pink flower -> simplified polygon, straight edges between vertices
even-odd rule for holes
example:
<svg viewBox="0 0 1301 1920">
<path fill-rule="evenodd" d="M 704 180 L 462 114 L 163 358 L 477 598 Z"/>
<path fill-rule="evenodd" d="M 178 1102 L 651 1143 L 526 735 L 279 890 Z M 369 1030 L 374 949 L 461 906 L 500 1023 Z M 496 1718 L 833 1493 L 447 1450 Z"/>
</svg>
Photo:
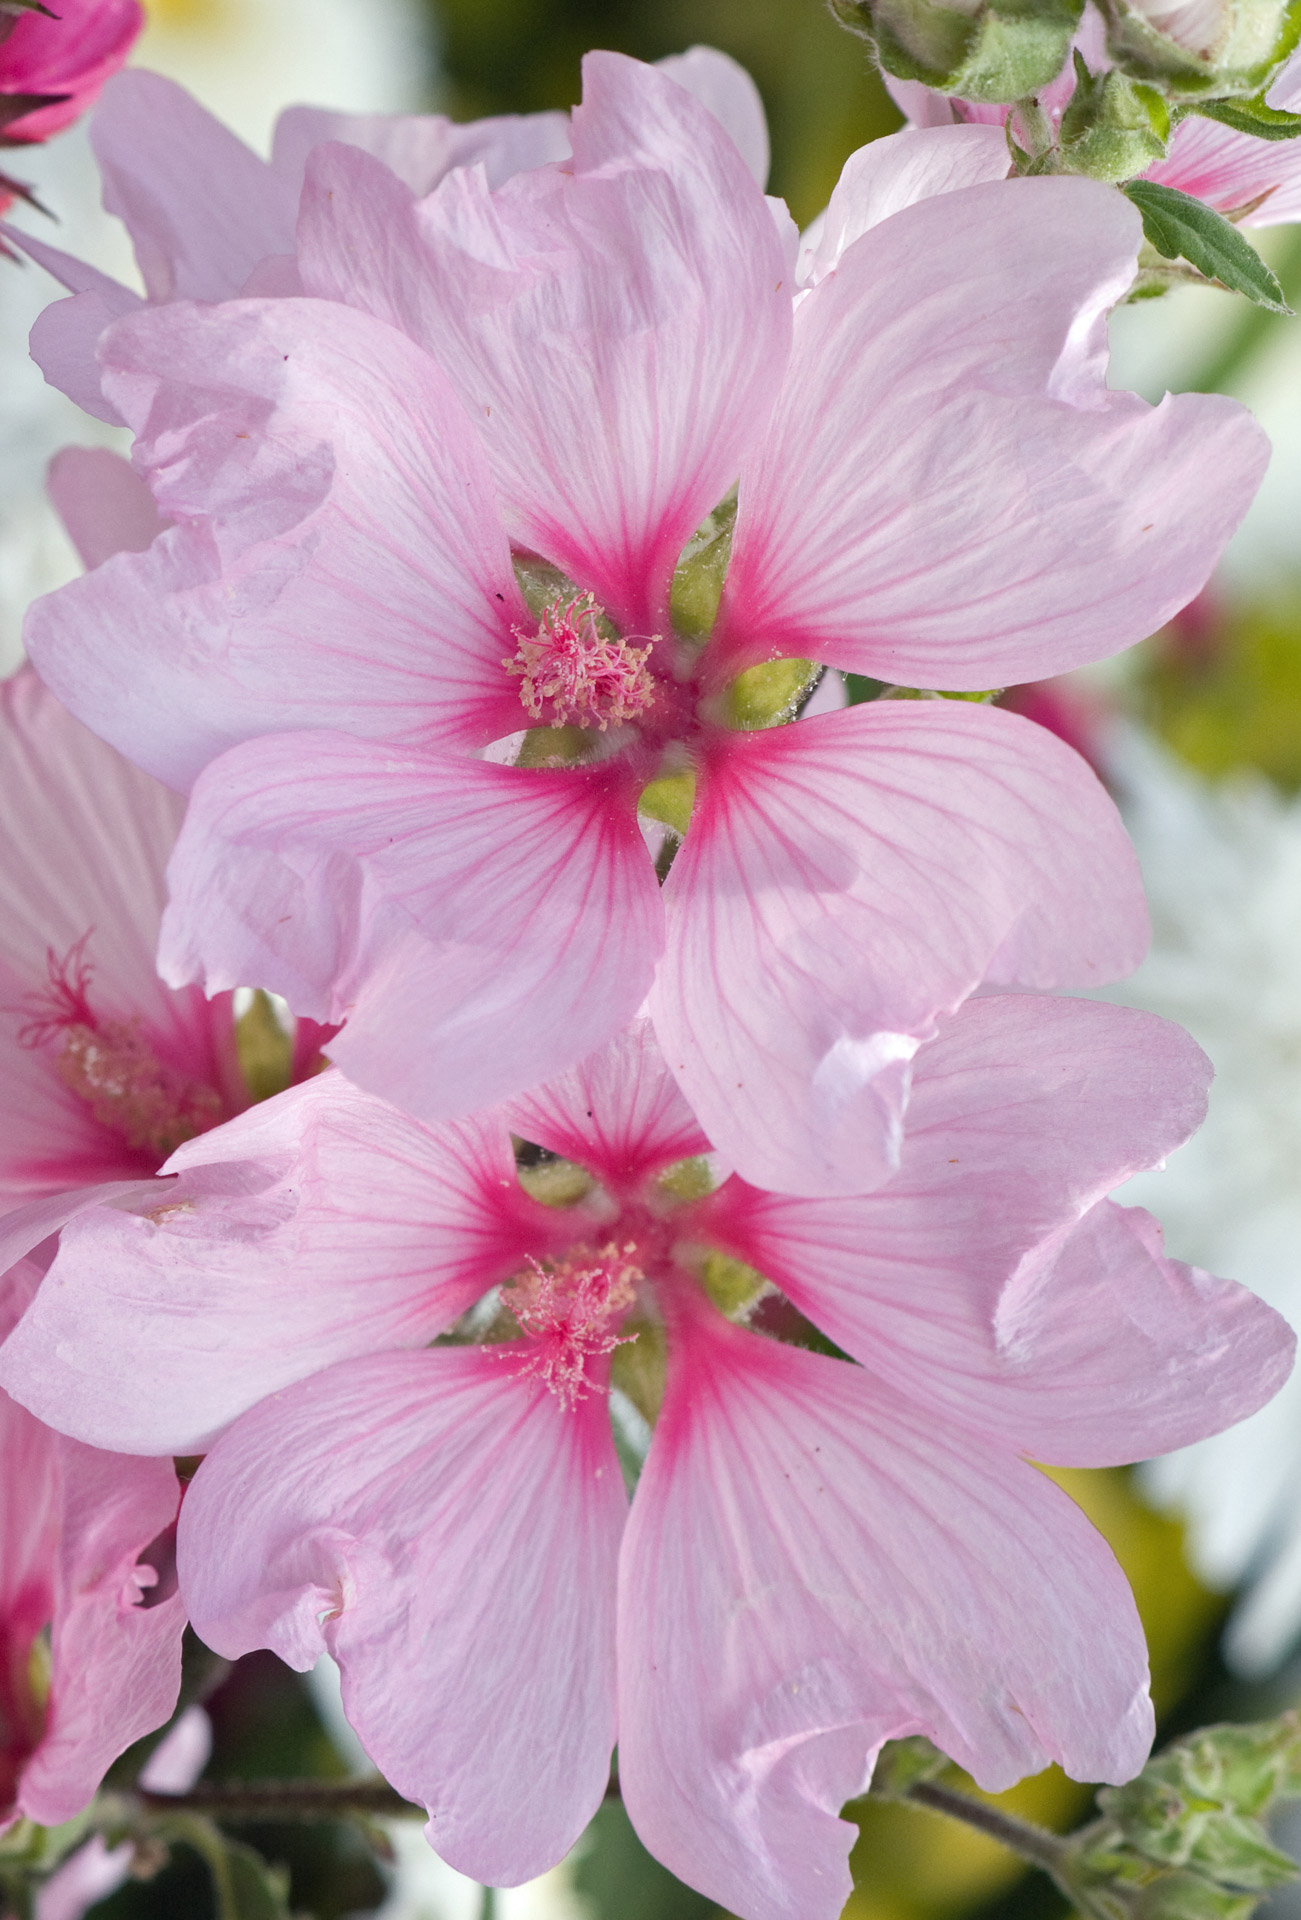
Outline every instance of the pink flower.
<svg viewBox="0 0 1301 1920">
<path fill-rule="evenodd" d="M 181 1147 L 164 1205 L 84 1214 L 70 1225 L 39 1296 L 0 1357 L 5 1387 L 84 1438 L 161 1453 L 212 1446 L 186 1498 L 178 1547 L 182 1589 L 198 1631 L 224 1655 L 267 1645 L 300 1670 L 328 1649 L 342 1667 L 345 1709 L 380 1769 L 430 1812 L 429 1839 L 456 1868 L 495 1885 L 529 1878 L 562 1856 L 600 1803 L 616 1736 L 624 1801 L 643 1839 L 674 1871 L 746 1920 L 833 1920 L 850 1890 L 840 1805 L 863 1790 L 883 1739 L 925 1731 L 991 1789 L 1056 1760 L 1081 1779 L 1124 1780 L 1141 1765 L 1151 1734 L 1142 1634 L 1109 1549 L 1028 1458 L 1094 1466 L 1146 1456 L 1241 1417 L 1276 1389 L 1291 1363 L 1286 1325 L 1243 1289 L 1164 1259 L 1154 1222 L 1103 1197 L 1120 1178 L 1163 1157 L 1200 1119 L 1209 1067 L 1185 1034 L 1151 1017 L 1097 1003 L 1020 995 L 972 1000 L 920 1057 L 899 1175 L 866 1199 L 797 1200 L 711 1179 L 707 1145 L 642 1022 L 553 1085 L 474 1119 L 428 1128 L 328 1073 Z M 630 1515 L 606 1410 L 609 1384 L 626 1448 L 655 1423 Z M 510 1133 L 561 1155 L 517 1176 Z"/>
<path fill-rule="evenodd" d="M 62 1224 L 72 1211 L 116 1193 L 135 1194 L 180 1142 L 212 1127 L 250 1102 L 236 1052 L 231 995 L 208 1003 L 196 988 L 167 989 L 156 975 L 153 959 L 164 895 L 164 870 L 183 808 L 175 796 L 86 731 L 26 668 L 0 688 L 0 775 L 7 803 L 0 857 L 0 1213 L 0 1272 Z M 61 456 L 53 486 L 76 532 L 93 545 L 128 536 L 130 512 L 151 510 L 146 492 L 117 455 L 90 452 Z M 297 1035 L 292 1069 L 302 1076 L 318 1066 L 322 1032 L 306 1023 Z M 86 498 L 94 486 L 97 511 Z"/>
<path fill-rule="evenodd" d="M 0 18 L 0 145 L 42 142 L 72 123 L 98 98 L 101 88 L 123 63 L 145 22 L 139 0 L 60 0 L 58 13 L 25 12 Z"/>
<path fill-rule="evenodd" d="M 294 259 L 296 220 L 306 161 L 316 145 L 340 141 L 375 155 L 417 194 L 427 194 L 451 169 L 482 164 L 493 187 L 520 170 L 564 159 L 569 152 L 568 115 L 558 112 L 488 118 L 460 126 L 440 115 L 351 115 L 310 107 L 289 108 L 277 120 L 269 163 L 253 152 L 177 84 L 148 71 L 131 71 L 109 85 L 90 134 L 104 182 L 104 205 L 127 225 L 146 291 L 145 298 L 77 259 L 16 228 L 6 229 L 8 238 L 44 266 L 74 297 L 49 307 L 32 330 L 32 352 L 47 379 L 99 418 L 121 424 L 121 416 L 102 392 L 95 346 L 109 322 L 144 305 L 183 299 L 226 300 L 246 292 L 291 293 L 300 290 Z M 766 124 L 755 85 L 736 63 L 713 49 L 698 47 L 659 66 L 702 99 L 728 129 L 762 184 L 769 164 Z"/>
<path fill-rule="evenodd" d="M 615 55 L 591 56 L 570 165 L 516 174 L 498 189 L 464 168 L 421 201 L 367 154 L 335 145 L 312 156 L 299 224 L 299 269 L 312 298 L 168 307 L 120 323 L 102 343 L 105 389 L 137 430 L 136 460 L 172 530 L 36 606 L 27 631 L 42 673 L 91 726 L 193 800 L 174 861 L 161 961 L 171 982 L 260 980 L 316 1020 L 349 1021 L 333 1053 L 351 1076 L 429 1119 L 456 1115 L 569 1067 L 650 1001 L 667 1059 L 714 1140 L 753 1180 L 805 1192 L 859 1191 L 889 1174 L 915 1050 L 982 979 L 1047 987 L 1115 978 L 1136 963 L 1146 936 L 1137 872 L 1111 804 L 1078 760 L 1043 732 L 979 704 L 891 701 L 750 731 L 728 688 L 744 670 L 792 655 L 922 686 L 983 688 L 1098 656 L 1145 634 L 1198 587 L 1257 483 L 1264 441 L 1242 410 L 1217 396 L 1181 395 L 1156 407 L 1104 388 L 1105 312 L 1133 275 L 1138 216 L 1115 192 L 1076 179 L 988 183 L 989 142 L 961 134 L 901 191 L 897 147 L 880 193 L 867 154 L 846 186 L 835 263 L 792 311 L 789 233 L 717 120 L 667 77 Z M 740 506 L 720 611 L 711 633 L 675 628 L 670 586 L 679 554 L 740 474 Z M 660 893 L 637 810 L 684 824 L 691 828 Z M 571 733 L 530 735 L 519 766 L 475 757 L 538 716 Z M 513 557 L 554 583 L 531 612 L 516 580 Z M 805 669 L 782 666 L 793 712 Z"/>
<path fill-rule="evenodd" d="M 181 1679 L 180 1644 L 185 1618 L 175 1579 L 171 1531 L 180 1499 L 172 1463 L 98 1451 L 57 1434 L 0 1391 L 0 1751 L 0 1830 L 22 1815 L 48 1826 L 68 1820 L 90 1802 L 109 1764 L 138 1738 L 166 1722 L 175 1704 Z M 7 1335 L 40 1276 L 28 1262 L 7 1275 L 0 1304 L 0 1341 Z"/>
<path fill-rule="evenodd" d="M 1150 166 L 1141 177 L 1175 188 L 1206 202 L 1247 228 L 1294 222 L 1301 217 L 1301 146 L 1297 142 L 1260 140 L 1194 114 L 1190 114 L 1174 128 L 1166 157 Z M 914 128 L 934 128 L 954 123 L 1002 125 L 1010 109 L 935 94 L 919 83 L 887 79 L 888 88 Z M 1269 104 L 1281 110 L 1301 111 L 1301 56 L 1290 59 L 1268 91 Z M 1106 67 L 1105 32 L 1096 11 L 1089 7 L 1077 40 L 1093 71 Z M 1040 98 L 1056 124 L 1074 89 L 1074 68 L 1069 60 L 1060 75 Z"/>
</svg>

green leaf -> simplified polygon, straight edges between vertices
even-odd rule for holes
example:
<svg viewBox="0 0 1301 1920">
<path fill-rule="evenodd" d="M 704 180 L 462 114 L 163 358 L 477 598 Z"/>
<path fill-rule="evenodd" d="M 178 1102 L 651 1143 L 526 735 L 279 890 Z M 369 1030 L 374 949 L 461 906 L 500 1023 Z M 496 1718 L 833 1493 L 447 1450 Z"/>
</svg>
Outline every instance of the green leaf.
<svg viewBox="0 0 1301 1920">
<path fill-rule="evenodd" d="M 166 1844 L 186 1844 L 199 1854 L 210 1871 L 218 1920 L 291 1920 L 288 1905 L 288 1873 L 284 1868 L 271 1866 L 256 1850 L 223 1834 L 207 1817 L 187 1813 L 166 1814 L 151 1823 L 151 1831 Z"/>
<path fill-rule="evenodd" d="M 1176 189 L 1147 180 L 1132 180 L 1121 189 L 1140 211 L 1146 238 L 1158 254 L 1170 259 L 1182 258 L 1200 272 L 1229 289 L 1243 293 L 1256 304 L 1279 314 L 1291 315 L 1275 275 L 1237 229 L 1211 207 Z"/>
<path fill-rule="evenodd" d="M 1301 136 L 1301 115 L 1270 107 L 1262 94 L 1253 98 L 1209 100 L 1195 104 L 1189 111 L 1218 122 L 1236 131 L 1269 141 L 1289 140 Z"/>
</svg>

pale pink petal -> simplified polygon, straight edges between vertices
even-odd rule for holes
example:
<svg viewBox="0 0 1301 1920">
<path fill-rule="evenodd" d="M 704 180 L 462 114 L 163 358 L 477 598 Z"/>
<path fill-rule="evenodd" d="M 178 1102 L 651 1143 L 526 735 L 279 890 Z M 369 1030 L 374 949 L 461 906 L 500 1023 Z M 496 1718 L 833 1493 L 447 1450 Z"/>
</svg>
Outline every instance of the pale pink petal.
<svg viewBox="0 0 1301 1920">
<path fill-rule="evenodd" d="M 70 124 L 96 99 L 106 79 L 123 64 L 145 21 L 138 0 L 61 0 L 56 16 L 23 12 L 7 22 L 10 30 L 0 49 L 0 90 L 6 93 L 58 95 L 62 98 L 7 123 L 5 132 L 8 139 L 23 142 L 43 141 Z"/>
<path fill-rule="evenodd" d="M 1173 187 L 1207 202 L 1221 211 L 1239 216 L 1239 223 L 1247 227 L 1262 227 L 1301 220 L 1301 157 L 1293 141 L 1262 141 L 1192 114 L 1174 129 L 1167 157 L 1148 169 L 1144 177 Z M 1269 90 L 1268 98 L 1273 107 L 1294 112 L 1301 108 L 1301 55 L 1294 55 Z"/>
<path fill-rule="evenodd" d="M 762 732 L 733 735 L 703 779 L 692 825 L 664 888 L 670 934 L 650 1003 L 665 1057 L 708 1136 L 757 1185 L 810 1194 L 869 1191 L 897 1165 L 912 1056 L 939 1020 L 986 979 L 1035 987 L 1094 985 L 1128 972 L 1142 956 L 1148 927 L 1136 862 L 1114 807 L 1083 761 L 1046 731 L 1001 710 L 966 703 L 878 701 Z"/>
<path fill-rule="evenodd" d="M 515 175 L 495 194 L 477 169 L 458 169 L 418 207 L 363 157 L 339 148 L 321 149 L 309 168 L 300 231 L 300 262 L 308 291 L 370 308 L 421 339 L 446 370 L 485 440 L 511 533 L 593 590 L 627 632 L 663 630 L 671 572 L 687 538 L 734 482 L 744 452 L 761 429 L 789 347 L 792 291 L 772 217 L 736 146 L 711 113 L 674 80 L 623 56 L 599 52 L 585 61 L 585 99 L 573 116 L 573 163 Z"/>
<path fill-rule="evenodd" d="M 882 1192 L 831 1201 L 787 1198 L 728 1183 L 711 1203 L 708 1234 L 769 1278 L 838 1344 L 900 1393 L 1032 1456 L 1073 1465 L 1114 1464 L 1147 1457 L 1240 1419 L 1274 1392 L 1290 1367 L 1292 1340 L 1280 1319 L 1244 1289 L 1163 1259 L 1147 1216 L 1118 1209 L 1101 1197 L 1133 1173 L 1158 1164 L 1200 1124 L 1211 1067 L 1190 1038 L 1169 1022 L 1096 1002 L 1017 996 L 973 999 L 917 1057 L 900 1170 Z"/>
<path fill-rule="evenodd" d="M 632 1187 L 674 1161 L 710 1152 L 710 1146 L 666 1066 L 649 1021 L 637 1020 L 567 1074 L 509 1102 L 504 1113 L 512 1131 L 592 1170 L 614 1190 Z"/>
<path fill-rule="evenodd" d="M 728 132 L 761 190 L 766 184 L 770 165 L 770 146 L 765 112 L 759 90 L 745 68 L 727 54 L 709 46 L 695 45 L 682 54 L 667 56 L 655 63 L 658 71 L 665 73 L 701 101 Z"/>
<path fill-rule="evenodd" d="M 278 174 L 176 83 L 158 74 L 134 68 L 117 76 L 106 88 L 90 134 L 103 179 L 105 209 L 127 225 L 149 298 L 154 301 L 189 299 L 220 301 L 237 295 L 253 267 L 266 255 L 292 252 L 297 199 L 293 183 Z"/>
<path fill-rule="evenodd" d="M 802 251 L 799 276 L 801 284 L 815 285 L 833 270 L 845 248 L 882 221 L 922 200 L 973 185 L 1006 179 L 1011 163 L 1002 127 L 941 127 L 917 131 L 906 131 L 875 140 L 849 156 L 826 210 L 817 223 L 816 243 Z"/>
<path fill-rule="evenodd" d="M 83 1187 L 57 1191 L 0 1214 L 0 1275 L 7 1275 L 9 1269 L 84 1212 L 103 1207 L 161 1204 L 171 1185 L 159 1189 L 153 1180 L 105 1180 Z M 65 1172 L 64 1163 L 50 1162 L 49 1177 L 55 1179 Z"/>
<path fill-rule="evenodd" d="M 632 1018 L 645 995 L 664 936 L 659 890 L 636 823 L 635 794 L 618 762 L 572 770 L 529 770 L 378 746 L 338 734 L 275 735 L 232 750 L 201 777 L 170 869 L 171 893 L 159 961 L 168 980 L 205 979 L 209 993 L 251 978 L 284 995 L 297 1012 L 346 1025 L 329 1054 L 352 1078 L 426 1119 L 453 1117 L 566 1070 Z"/>
<path fill-rule="evenodd" d="M 29 651 L 60 696 L 142 765 L 180 789 L 221 749 L 251 734 L 345 722 L 349 732 L 480 746 L 521 724 L 518 685 L 501 663 L 517 649 L 511 626 L 527 621 L 481 448 L 448 385 L 427 355 L 368 316 L 315 302 L 277 300 L 157 309 L 113 331 L 105 350 L 106 384 L 140 434 L 134 454 L 162 512 L 182 521 L 143 554 L 124 555 L 34 605 L 25 632 Z"/>
<path fill-rule="evenodd" d="M 65 1859 L 40 1887 L 35 1900 L 34 1920 L 82 1920 L 89 1910 L 127 1881 L 135 1852 L 133 1844 L 127 1840 L 110 1849 L 99 1834 L 94 1834 L 91 1839 Z"/>
<path fill-rule="evenodd" d="M 358 148 L 380 160 L 418 197 L 430 192 L 452 167 L 483 164 L 491 188 L 518 172 L 567 158 L 570 152 L 568 115 L 559 111 L 490 117 L 460 124 L 439 115 L 396 116 L 342 113 L 323 108 L 301 106 L 288 108 L 277 120 L 273 141 L 272 166 L 300 186 L 310 152 L 318 146 L 333 141 Z"/>
<path fill-rule="evenodd" d="M 1124 1781 L 1142 1765 L 1153 1732 L 1143 1635 L 1126 1583 L 1108 1548 L 1061 1491 L 1028 1465 L 880 1386 L 860 1369 L 696 1317 L 680 1333 L 680 1352 L 630 1519 L 620 1569 L 620 1777 L 625 1805 L 644 1843 L 679 1876 L 747 1920 L 836 1920 L 852 1888 L 846 1859 L 856 1831 L 836 1813 L 864 1788 L 882 1740 L 923 1732 L 993 1791 L 1056 1760 L 1076 1779 Z"/>
<path fill-rule="evenodd" d="M 90 1801 L 110 1763 L 137 1739 L 166 1722 L 175 1707 L 181 1676 L 181 1637 L 186 1621 L 179 1593 L 137 1576 L 136 1561 L 175 1519 L 180 1491 L 171 1463 L 103 1453 L 57 1437 L 63 1484 L 62 1515 L 51 1644 L 51 1688 L 44 1737 L 24 1771 L 17 1804 L 27 1818 L 55 1826 L 80 1811 Z"/>
<path fill-rule="evenodd" d="M 126 459 L 106 448 L 67 447 L 54 456 L 48 469 L 47 491 L 86 569 L 94 568 L 117 552 L 142 552 L 172 523 L 160 516 L 147 485 Z"/>
<path fill-rule="evenodd" d="M 192 1787 L 204 1771 L 213 1750 L 213 1730 L 211 1720 L 201 1705 L 193 1704 L 184 1710 L 146 1761 L 139 1774 L 139 1786 L 151 1793 L 185 1793 Z"/>
<path fill-rule="evenodd" d="M 168 1165 L 181 1176 L 134 1210 L 89 1209 L 63 1232 L 59 1252 L 25 1318 L 0 1352 L 0 1380 L 40 1417 L 86 1441 L 140 1453 L 194 1453 L 253 1403 L 332 1362 L 368 1350 L 427 1344 L 497 1282 L 507 1279 L 546 1232 L 546 1215 L 520 1193 L 505 1125 L 489 1118 L 430 1130 L 329 1072 L 275 1097 L 183 1147 Z"/>
<path fill-rule="evenodd" d="M 545 1388 L 519 1375 L 502 1349 L 452 1348 L 346 1362 L 246 1414 L 207 1457 L 185 1501 L 178 1554 L 182 1586 L 201 1637 L 228 1656 L 266 1645 L 301 1671 L 328 1649 L 342 1668 L 344 1709 L 375 1763 L 400 1792 L 430 1808 L 428 1835 L 437 1851 L 459 1870 L 493 1885 L 515 1884 L 552 1866 L 578 1837 L 603 1798 L 614 1734 L 614 1595 L 616 1554 L 627 1506 L 603 1400 L 595 1395 L 567 1412 Z"/>
<path fill-rule="evenodd" d="M 1269 451 L 1264 435 L 1242 408 L 1219 395 L 1168 395 L 1158 407 L 1105 387 L 1107 313 L 1132 280 L 1141 224 L 1125 198 L 1099 182 L 1061 177 L 1002 181 L 924 200 L 864 234 L 799 306 L 791 365 L 764 444 L 742 466 L 736 537 L 716 639 L 721 672 L 784 652 L 912 686 L 978 690 L 1043 677 L 1114 652 L 1155 630 L 1201 588 L 1257 488 Z"/>
</svg>

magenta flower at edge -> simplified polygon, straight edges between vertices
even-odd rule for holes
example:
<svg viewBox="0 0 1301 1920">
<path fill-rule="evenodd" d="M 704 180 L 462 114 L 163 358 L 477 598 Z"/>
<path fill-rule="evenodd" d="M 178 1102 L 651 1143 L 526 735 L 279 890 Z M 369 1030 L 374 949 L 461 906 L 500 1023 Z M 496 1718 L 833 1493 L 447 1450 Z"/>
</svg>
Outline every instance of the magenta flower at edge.
<svg viewBox="0 0 1301 1920">
<path fill-rule="evenodd" d="M 0 130 L 4 144 L 40 143 L 72 123 L 94 102 L 107 79 L 121 66 L 144 25 L 144 16 L 138 0 L 61 0 L 56 18 L 36 11 L 0 15 Z"/>
<path fill-rule="evenodd" d="M 429 1128 L 328 1072 L 181 1147 L 152 1206 L 95 1209 L 70 1223 L 37 1298 L 0 1356 L 3 1385 L 86 1440 L 160 1453 L 210 1449 L 185 1499 L 177 1550 L 182 1592 L 200 1636 L 230 1657 L 266 1645 L 303 1670 L 327 1648 L 341 1664 L 346 1712 L 387 1779 L 430 1811 L 429 1839 L 454 1866 L 492 1885 L 528 1879 L 561 1857 L 601 1802 L 616 1737 L 623 1801 L 645 1843 L 679 1875 L 746 1920 L 834 1920 L 850 1891 L 842 1804 L 864 1789 L 881 1741 L 923 1731 L 993 1790 L 1056 1759 L 1080 1779 L 1124 1780 L 1141 1766 L 1152 1732 L 1142 1631 L 1112 1555 L 1068 1499 L 1024 1458 L 1093 1466 L 1148 1456 L 1240 1418 L 1276 1390 L 1292 1359 L 1287 1326 L 1244 1289 L 1163 1259 L 1155 1223 L 1102 1197 L 1125 1174 L 1159 1160 L 1200 1120 L 1209 1066 L 1185 1034 L 1153 1017 L 1093 1002 L 1020 995 L 972 1000 L 920 1056 L 899 1175 L 875 1196 L 819 1201 L 759 1193 L 733 1176 L 711 1190 L 707 1145 L 642 1022 L 566 1077 L 493 1113 Z M 655 1426 L 629 1513 L 603 1390 L 612 1378 Z M 563 1158 L 517 1179 L 511 1132 Z M 814 1323 L 851 1361 L 800 1347 Z"/>
<path fill-rule="evenodd" d="M 974 689 L 1037 676 L 1139 639 L 1199 587 L 1259 479 L 1265 442 L 1244 411 L 1218 396 L 1180 395 L 1155 408 L 1104 387 L 1105 314 L 1133 276 L 1140 227 L 1124 198 L 1090 181 L 1020 179 L 937 193 L 859 233 L 792 311 L 792 245 L 721 124 L 672 79 L 616 55 L 595 55 L 572 127 L 573 161 L 518 174 L 494 191 L 477 169 L 455 170 L 423 201 L 360 150 L 330 145 L 312 154 L 299 222 L 299 271 L 307 291 L 376 311 L 298 299 L 159 308 L 118 323 L 101 345 L 105 390 L 137 430 L 136 461 L 173 526 L 144 555 L 121 555 L 32 610 L 28 645 L 44 676 L 91 726 L 192 800 L 173 866 L 162 964 L 170 981 L 262 982 L 312 1018 L 349 1023 L 332 1052 L 349 1075 L 428 1118 L 466 1111 L 569 1066 L 650 1001 L 668 1061 L 713 1139 L 754 1180 L 805 1192 L 860 1190 L 890 1171 L 915 1050 L 980 981 L 1089 985 L 1129 970 L 1147 937 L 1137 872 L 1112 806 L 1081 762 L 1039 729 L 987 706 L 887 701 L 752 732 L 726 723 L 729 682 L 776 656 L 797 656 L 916 685 Z M 705 644 L 673 630 L 669 589 L 679 554 L 740 474 L 740 506 L 719 616 Z M 689 832 L 661 894 L 637 823 L 665 786 L 696 790 Z M 573 728 L 577 758 L 564 765 L 501 765 L 475 756 L 535 718 Z M 507 538 L 560 571 L 551 628 L 522 599 Z M 955 135 L 980 181 L 990 161 Z"/>
<path fill-rule="evenodd" d="M 20 1816 L 54 1827 L 80 1812 L 92 1799 L 109 1764 L 138 1738 L 166 1722 L 175 1706 L 181 1680 L 181 1639 L 185 1618 L 172 1567 L 171 1534 L 181 1494 L 171 1462 L 98 1451 L 56 1433 L 0 1391 L 0 1795 L 0 1831 Z M 0 1301 L 1 1342 L 40 1278 L 26 1261 L 5 1276 Z M 48 1629 L 46 1659 L 39 1642 Z"/>
</svg>

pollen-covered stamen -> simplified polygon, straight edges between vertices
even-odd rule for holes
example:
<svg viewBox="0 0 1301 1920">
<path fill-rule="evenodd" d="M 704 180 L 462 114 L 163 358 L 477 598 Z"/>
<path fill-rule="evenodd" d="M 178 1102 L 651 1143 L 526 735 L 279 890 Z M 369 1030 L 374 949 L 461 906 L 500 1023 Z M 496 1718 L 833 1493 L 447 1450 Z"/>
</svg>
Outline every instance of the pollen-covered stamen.
<svg viewBox="0 0 1301 1920">
<path fill-rule="evenodd" d="M 592 1359 L 609 1354 L 625 1339 L 616 1330 L 620 1318 L 634 1302 L 636 1287 L 644 1277 L 634 1261 L 635 1246 L 610 1243 L 593 1251 L 581 1247 L 566 1261 L 544 1264 L 528 1255 L 524 1271 L 503 1289 L 502 1298 L 532 1346 L 519 1371 L 539 1379 L 569 1409 L 594 1388 L 587 1369 Z"/>
<path fill-rule="evenodd" d="M 655 640 L 640 648 L 623 639 L 606 637 L 601 625 L 603 616 L 591 592 L 554 602 L 543 611 L 538 629 L 533 635 L 518 627 L 511 629 L 519 644 L 515 656 L 502 661 L 508 672 L 521 677 L 520 699 L 531 718 L 555 724 L 606 729 L 642 715 L 655 701 L 655 683 L 647 664 Z"/>
<path fill-rule="evenodd" d="M 162 1160 L 187 1140 L 221 1122 L 222 1101 L 215 1089 L 160 1060 L 139 1019 L 125 1021 L 100 1019 L 89 999 L 93 969 L 85 954 L 89 931 L 60 959 L 47 950 L 47 986 L 25 1001 L 31 1016 L 18 1033 L 19 1043 L 30 1049 L 57 1043 L 59 1050 L 54 1069 L 65 1085 L 89 1106 L 95 1119 L 135 1149 L 151 1151 Z"/>
</svg>

